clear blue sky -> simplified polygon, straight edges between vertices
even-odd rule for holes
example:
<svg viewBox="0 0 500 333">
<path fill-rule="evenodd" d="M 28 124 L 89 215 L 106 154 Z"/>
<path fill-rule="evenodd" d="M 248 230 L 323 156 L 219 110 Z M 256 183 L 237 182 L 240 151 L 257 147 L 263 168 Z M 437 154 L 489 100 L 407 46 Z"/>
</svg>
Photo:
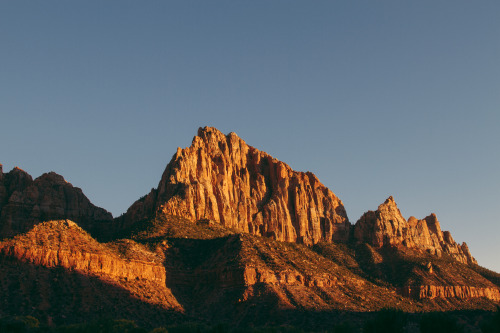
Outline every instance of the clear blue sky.
<svg viewBox="0 0 500 333">
<path fill-rule="evenodd" d="M 77 187 L 81 187 L 92 202 L 111 211 L 116 216 L 124 212 L 131 203 L 157 185 L 164 169 L 178 146 L 187 147 L 199 126 L 212 125 L 227 133 L 234 131 L 248 143 L 288 163 L 293 169 L 316 172 L 321 181 L 342 199 L 353 224 L 365 211 L 376 207 L 392 194 L 406 218 L 412 215 L 422 218 L 434 211 L 444 230 L 449 230 L 458 242 L 467 241 L 473 255 L 485 266 L 500 272 L 500 220 L 498 211 L 500 200 L 500 1 L 490 1 L 144 1 L 0 1 L 0 160 L 6 172 L 17 165 L 36 177 L 53 169 Z"/>
</svg>

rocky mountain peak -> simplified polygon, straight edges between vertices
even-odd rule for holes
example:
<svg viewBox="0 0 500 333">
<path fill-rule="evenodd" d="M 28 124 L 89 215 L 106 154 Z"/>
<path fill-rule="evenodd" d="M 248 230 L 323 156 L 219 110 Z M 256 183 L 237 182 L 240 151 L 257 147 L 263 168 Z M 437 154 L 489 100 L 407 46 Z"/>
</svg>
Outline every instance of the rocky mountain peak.
<svg viewBox="0 0 500 333">
<path fill-rule="evenodd" d="M 24 188 L 34 181 L 31 176 L 26 172 L 20 168 L 16 166 L 9 172 L 5 174 L 2 173 L 0 188 L 3 186 L 5 187 L 5 191 L 12 192 Z"/>
<path fill-rule="evenodd" d="M 155 214 L 175 215 L 194 221 L 202 219 L 209 219 L 243 232 L 271 237 L 279 240 L 312 244 L 319 241 L 348 240 L 350 225 L 342 202 L 311 173 L 298 172 L 291 169 L 288 165 L 249 145 L 234 133 L 226 135 L 211 126 L 198 129 L 198 135 L 194 137 L 191 146 L 184 149 L 179 148 L 165 170 L 157 189 L 131 206 L 124 218 L 129 224 Z"/>
<path fill-rule="evenodd" d="M 384 202 L 384 204 L 392 204 L 396 205 L 395 201 L 392 195 L 388 197 Z"/>
<path fill-rule="evenodd" d="M 199 137 L 204 140 L 211 140 L 212 138 L 219 141 L 223 140 L 227 137 L 223 133 L 216 128 L 207 126 L 203 127 L 200 127 L 197 132 L 197 137 Z"/>
<path fill-rule="evenodd" d="M 52 171 L 51 172 L 45 173 L 41 175 L 41 176 L 37 178 L 37 181 L 42 182 L 49 182 L 53 184 L 62 185 L 70 184 L 64 179 L 64 177 Z"/>
<path fill-rule="evenodd" d="M 43 221 L 61 219 L 72 219 L 88 231 L 94 231 L 100 228 L 102 223 L 112 223 L 112 215 L 104 209 L 94 206 L 82 192 L 79 188 L 73 186 L 60 175 L 54 172 L 45 173 L 33 181 L 32 177 L 21 169 L 17 167 L 0 179 L 0 238 L 15 235 L 28 230 L 35 225 Z"/>
<path fill-rule="evenodd" d="M 420 220 L 412 216 L 406 221 L 399 210 L 393 197 L 391 196 L 384 203 L 380 205 L 376 211 L 368 211 L 356 222 L 354 236 L 357 242 L 366 242 L 377 248 L 385 246 L 403 246 L 423 250 L 431 254 L 440 256 L 444 253 L 463 263 L 473 264 L 478 263 L 471 255 L 467 246 L 457 244 L 453 239 L 450 232 L 446 231 L 442 232 L 439 221 L 434 213 Z"/>
<path fill-rule="evenodd" d="M 378 212 L 386 218 L 390 219 L 392 218 L 398 221 L 399 222 L 403 222 L 404 219 L 393 197 L 389 196 L 384 202 L 384 203 L 378 206 L 377 212 Z"/>
<path fill-rule="evenodd" d="M 358 220 L 355 226 L 355 239 L 359 242 L 366 242 L 376 247 L 381 247 L 385 245 L 395 245 L 401 243 L 403 240 L 403 229 L 407 224 L 407 222 L 402 215 L 393 197 L 390 196 L 380 205 L 376 211 L 368 211 Z"/>
</svg>

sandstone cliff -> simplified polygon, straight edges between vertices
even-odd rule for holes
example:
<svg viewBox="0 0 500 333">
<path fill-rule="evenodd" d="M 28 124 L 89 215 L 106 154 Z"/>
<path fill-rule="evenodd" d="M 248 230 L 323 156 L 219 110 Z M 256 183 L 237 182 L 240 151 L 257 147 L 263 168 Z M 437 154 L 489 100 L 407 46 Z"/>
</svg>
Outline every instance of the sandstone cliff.
<svg viewBox="0 0 500 333">
<path fill-rule="evenodd" d="M 484 298 L 492 300 L 496 302 L 500 302 L 500 290 L 495 287 L 489 287 L 464 286 L 442 285 L 421 285 L 419 286 L 408 286 L 399 290 L 402 295 L 416 299 L 437 299 L 456 298 L 461 299 Z"/>
<path fill-rule="evenodd" d="M 104 209 L 94 206 L 83 193 L 80 188 L 74 187 L 61 176 L 53 172 L 43 174 L 34 180 L 28 173 L 16 167 L 5 175 L 0 168 L 0 238 L 12 236 L 27 231 L 36 224 L 42 221 L 58 219 L 72 219 L 86 230 L 100 232 L 108 228 L 112 221 L 112 215 Z"/>
<path fill-rule="evenodd" d="M 376 211 L 368 211 L 357 221 L 354 227 L 354 237 L 357 242 L 365 242 L 377 248 L 387 245 L 401 245 L 409 248 L 413 248 L 423 250 L 435 255 L 440 256 L 444 253 L 449 255 L 460 262 L 470 264 L 478 264 L 470 253 L 466 243 L 460 245 L 455 242 L 448 231 L 442 232 L 439 223 L 435 214 L 432 214 L 421 220 L 411 217 L 407 221 L 401 214 L 392 196 L 380 205 Z"/>
<path fill-rule="evenodd" d="M 163 264 L 164 256 L 148 251 L 144 246 L 131 241 L 122 241 L 104 244 L 98 242 L 71 220 L 59 220 L 39 223 L 28 232 L 0 242 L 0 264 L 1 270 L 0 296 L 19 308 L 17 313 L 26 312 L 25 305 L 29 304 L 28 311 L 37 313 L 42 319 L 46 314 L 65 322 L 68 317 L 75 317 L 72 311 L 79 313 L 94 313 L 96 309 L 98 313 L 92 316 L 97 317 L 104 304 L 108 309 L 108 315 L 124 314 L 137 317 L 146 316 L 142 320 L 166 311 L 185 312 L 166 284 L 166 272 Z M 4 307 L 1 312 L 12 312 Z M 140 311 L 137 316 L 129 312 Z M 16 282 L 16 277 L 22 278 Z M 70 289 L 74 284 L 76 289 Z"/>
<path fill-rule="evenodd" d="M 72 311 L 94 314 L 93 309 L 107 303 L 108 314 L 136 318 L 142 317 L 161 324 L 151 315 L 161 309 L 171 314 L 179 313 L 216 322 L 226 319 L 246 324 L 255 323 L 256 317 L 262 323 L 273 322 L 278 318 L 287 324 L 294 318 L 306 318 L 322 312 L 327 317 L 339 317 L 331 314 L 342 312 L 358 313 L 392 307 L 408 311 L 475 309 L 493 309 L 500 296 L 497 286 L 474 271 L 471 266 L 456 262 L 445 256 L 439 258 L 402 247 L 384 247 L 376 250 L 382 259 L 373 266 L 380 272 L 373 271 L 363 263 L 362 253 L 347 244 L 320 242 L 312 248 L 299 244 L 276 241 L 247 234 L 235 234 L 217 224 L 199 224 L 174 216 L 157 216 L 155 225 L 145 224 L 145 230 L 136 232 L 137 241 L 123 239 L 109 243 L 101 244 L 70 220 L 40 223 L 27 233 L 0 242 L 0 296 L 4 301 L 0 307 L 3 313 L 35 313 L 39 318 L 45 316 L 58 317 L 63 322 L 75 320 Z M 128 313 L 142 307 L 144 311 L 138 316 Z M 427 269 L 429 260 L 434 271 Z"/>
<path fill-rule="evenodd" d="M 179 148 L 166 168 L 157 188 L 131 206 L 123 218 L 127 226 L 157 213 L 180 216 L 193 221 L 204 219 L 214 220 L 225 226 L 243 232 L 271 237 L 277 240 L 313 244 L 321 240 L 328 241 L 348 241 L 350 225 L 342 202 L 311 173 L 298 172 L 293 170 L 286 164 L 248 145 L 233 132 L 226 136 L 214 128 L 200 128 L 190 147 L 183 149 Z"/>
<path fill-rule="evenodd" d="M 154 260 L 138 260 L 121 258 L 120 254 L 99 243 L 73 222 L 69 220 L 58 220 L 45 222 L 37 225 L 27 233 L 0 243 L 0 256 L 11 257 L 30 263 L 47 267 L 64 267 L 71 270 L 76 270 L 84 273 L 116 279 L 145 279 L 156 282 L 163 286 L 165 282 L 165 271 L 160 259 Z"/>
</svg>

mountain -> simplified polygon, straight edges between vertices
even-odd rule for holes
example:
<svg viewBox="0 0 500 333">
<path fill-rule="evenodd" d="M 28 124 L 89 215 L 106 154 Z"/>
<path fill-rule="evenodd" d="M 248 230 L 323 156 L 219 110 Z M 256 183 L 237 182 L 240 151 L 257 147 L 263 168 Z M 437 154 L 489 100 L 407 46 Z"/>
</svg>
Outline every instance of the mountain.
<svg viewBox="0 0 500 333">
<path fill-rule="evenodd" d="M 312 245 L 321 242 L 347 242 L 353 239 L 358 242 L 366 242 L 375 247 L 400 244 L 409 247 L 421 249 L 438 256 L 445 253 L 464 263 L 477 263 L 470 253 L 466 244 L 457 245 L 448 231 L 442 232 L 437 217 L 433 213 L 421 221 L 411 216 L 408 222 L 401 214 L 393 198 L 389 198 L 375 211 L 366 212 L 355 225 L 351 226 L 341 200 L 320 182 L 314 174 L 294 171 L 286 164 L 248 145 L 233 132 L 226 136 L 215 128 L 205 127 L 199 129 L 190 147 L 183 149 L 179 148 L 166 168 L 157 188 L 134 203 L 120 219 L 123 225 L 131 225 L 159 214 L 179 216 L 194 222 L 207 219 L 241 232 L 268 237 L 278 240 Z"/>
<path fill-rule="evenodd" d="M 490 272 L 490 279 L 496 277 L 497 284 L 489 280 L 487 275 L 444 255 L 440 259 L 434 256 L 391 247 L 376 249 L 367 244 L 351 245 L 321 242 L 311 248 L 302 244 L 283 242 L 239 232 L 211 223 L 197 223 L 175 216 L 162 215 L 143 224 L 131 233 L 129 238 L 105 243 L 98 242 L 76 224 L 68 220 L 51 221 L 38 224 L 28 232 L 0 242 L 1 295 L 0 315 L 32 315 L 44 322 L 59 325 L 84 321 L 103 316 L 131 319 L 144 326 L 152 327 L 175 323 L 199 321 L 213 323 L 228 321 L 240 327 L 287 324 L 313 330 L 323 330 L 346 321 L 360 324 L 377 311 L 388 307 L 414 313 L 423 311 L 492 310 L 500 300 L 498 280 L 500 275 Z"/>
<path fill-rule="evenodd" d="M 468 264 L 478 264 L 471 254 L 466 243 L 459 245 L 453 239 L 449 231 L 441 231 L 440 224 L 435 214 L 430 215 L 421 220 L 419 220 L 412 216 L 408 221 L 402 216 L 392 196 L 380 205 L 376 211 L 368 211 L 358 220 L 355 226 L 354 236 L 357 242 L 365 242 L 375 247 L 379 248 L 385 245 L 393 246 L 400 245 L 410 248 L 420 249 L 440 257 L 443 253 L 448 255 L 460 262 Z"/>
<path fill-rule="evenodd" d="M 457 244 L 448 231 L 442 231 L 436 216 L 432 214 L 422 219 L 403 217 L 393 197 L 389 198 L 374 211 L 368 211 L 354 224 L 350 223 L 341 200 L 312 174 L 294 171 L 287 165 L 248 145 L 234 133 L 225 135 L 212 127 L 199 128 L 190 147 L 178 150 L 166 168 L 157 188 L 134 203 L 124 215 L 113 220 L 108 212 L 91 204 L 81 191 L 54 173 L 45 174 L 34 180 L 18 167 L 6 174 L 0 172 L 0 274 L 0 316 L 32 315 L 49 325 L 72 324 L 106 316 L 133 320 L 147 328 L 190 322 L 216 323 L 225 321 L 239 327 L 279 325 L 291 325 L 310 330 L 328 330 L 337 325 L 348 322 L 359 328 L 378 311 L 389 308 L 411 313 L 414 329 L 423 313 L 436 311 L 453 313 L 455 319 L 477 330 L 478 323 L 500 304 L 500 275 L 479 266 L 465 243 Z"/>
<path fill-rule="evenodd" d="M 179 148 L 166 168 L 156 189 L 133 204 L 123 218 L 129 225 L 137 221 L 154 216 L 158 211 L 162 214 L 180 216 L 192 221 L 207 219 L 216 221 L 224 226 L 255 235 L 270 237 L 277 240 L 302 243 L 311 245 L 320 241 L 345 241 L 349 238 L 350 226 L 342 201 L 319 181 L 314 174 L 294 171 L 286 164 L 255 148 L 248 145 L 233 132 L 226 136 L 215 128 L 205 127 L 199 129 L 190 147 L 183 149 Z"/>
<path fill-rule="evenodd" d="M 118 241 L 113 243 L 101 244 L 75 223 L 69 220 L 46 221 L 37 225 L 28 232 L 0 242 L 0 258 L 1 274 L 0 293 L 3 303 L 0 307 L 0 315 L 33 315 L 46 323 L 53 324 L 80 322 L 105 315 L 113 317 L 133 319 L 143 324 L 154 324 L 159 321 L 170 320 L 183 316 L 182 308 L 165 284 L 165 270 L 162 256 L 149 251 L 141 245 L 129 240 Z"/>
<path fill-rule="evenodd" d="M 105 233 L 105 229 L 109 227 L 113 219 L 111 214 L 104 209 L 94 206 L 84 194 L 80 188 L 74 187 L 61 176 L 53 172 L 46 173 L 33 180 L 31 176 L 23 170 L 17 167 L 5 174 L 0 163 L 0 238 L 13 236 L 20 233 L 25 232 L 35 225 L 43 221 L 58 219 L 71 219 L 87 230 L 99 234 Z"/>
</svg>

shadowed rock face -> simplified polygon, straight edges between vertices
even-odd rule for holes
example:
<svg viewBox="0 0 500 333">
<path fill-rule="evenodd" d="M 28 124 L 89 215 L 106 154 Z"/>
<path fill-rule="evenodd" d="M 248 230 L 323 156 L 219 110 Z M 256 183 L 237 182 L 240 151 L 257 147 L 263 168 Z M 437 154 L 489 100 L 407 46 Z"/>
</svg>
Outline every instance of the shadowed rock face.
<svg viewBox="0 0 500 333">
<path fill-rule="evenodd" d="M 16 315 L 31 313 L 42 320 L 48 316 L 61 323 L 88 320 L 98 318 L 104 313 L 113 316 L 124 316 L 146 321 L 157 321 L 156 315 L 174 310 L 180 314 L 184 311 L 165 283 L 165 269 L 160 256 L 131 241 L 126 244 L 121 242 L 102 244 L 97 241 L 75 223 L 69 220 L 40 222 L 28 232 L 0 242 L 0 262 L 2 281 L 0 285 L 0 296 L 4 303 L 0 307 L 1 314 L 10 313 Z"/>
<path fill-rule="evenodd" d="M 298 172 L 293 170 L 286 164 L 248 145 L 234 133 L 225 135 L 215 128 L 199 128 L 198 135 L 194 137 L 191 147 L 183 149 L 179 148 L 164 172 L 158 188 L 132 205 L 124 218 L 129 224 L 157 213 L 180 216 L 190 220 L 209 219 L 243 232 L 271 237 L 277 240 L 313 244 L 319 241 L 348 241 L 350 225 L 342 202 L 311 173 Z"/>
<path fill-rule="evenodd" d="M 401 245 L 411 248 L 415 248 L 427 251 L 429 253 L 439 256 L 444 252 L 458 261 L 467 264 L 477 264 L 477 262 L 470 253 L 466 243 L 458 244 L 453 240 L 449 231 L 442 232 L 439 223 L 435 214 L 430 215 L 421 220 L 411 217 L 406 221 L 401 214 L 392 196 L 380 205 L 376 211 L 367 211 L 356 223 L 354 233 L 354 237 L 358 243 L 365 242 L 377 248 L 387 245 Z"/>
<path fill-rule="evenodd" d="M 53 172 L 46 173 L 34 180 L 28 173 L 16 167 L 5 175 L 0 169 L 0 237 L 9 237 L 28 230 L 39 222 L 56 219 L 72 219 L 85 229 L 89 231 L 98 231 L 103 226 L 112 222 L 112 215 L 104 209 L 94 206 L 83 193 L 80 188 L 74 187 L 61 176 Z"/>
</svg>

